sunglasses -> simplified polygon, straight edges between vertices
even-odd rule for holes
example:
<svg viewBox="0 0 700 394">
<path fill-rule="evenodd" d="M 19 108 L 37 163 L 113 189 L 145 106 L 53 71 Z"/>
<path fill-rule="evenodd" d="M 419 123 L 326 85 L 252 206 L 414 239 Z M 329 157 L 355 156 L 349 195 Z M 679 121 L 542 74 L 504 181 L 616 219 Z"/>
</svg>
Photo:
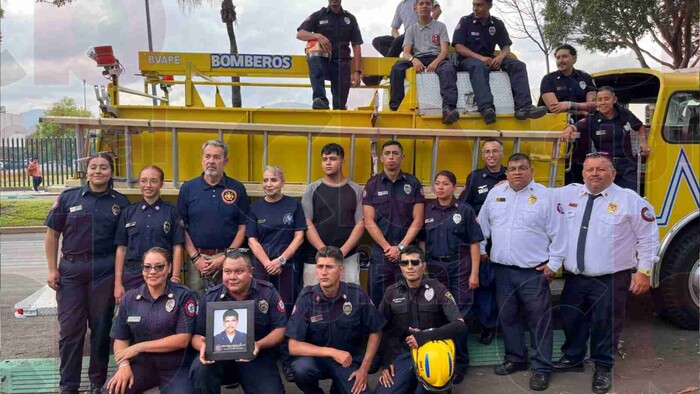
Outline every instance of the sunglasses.
<svg viewBox="0 0 700 394">
<path fill-rule="evenodd" d="M 143 265 L 142 268 L 143 272 L 151 272 L 149 271 L 154 270 L 157 272 L 163 272 L 167 266 L 167 264 L 158 264 L 156 265 Z"/>
<path fill-rule="evenodd" d="M 250 256 L 251 252 L 252 251 L 248 248 L 232 248 L 227 250 L 225 254 L 227 258 L 231 258 L 231 256 L 235 253 L 239 253 L 245 255 Z"/>
<path fill-rule="evenodd" d="M 413 266 L 419 266 L 422 262 L 422 260 L 420 259 L 412 259 L 408 260 L 400 260 L 399 262 L 400 266 L 408 266 L 409 264 L 409 263 Z"/>
<path fill-rule="evenodd" d="M 601 151 L 597 152 L 593 152 L 586 155 L 586 158 L 591 158 L 604 157 L 609 158 L 611 157 L 610 153 Z"/>
</svg>

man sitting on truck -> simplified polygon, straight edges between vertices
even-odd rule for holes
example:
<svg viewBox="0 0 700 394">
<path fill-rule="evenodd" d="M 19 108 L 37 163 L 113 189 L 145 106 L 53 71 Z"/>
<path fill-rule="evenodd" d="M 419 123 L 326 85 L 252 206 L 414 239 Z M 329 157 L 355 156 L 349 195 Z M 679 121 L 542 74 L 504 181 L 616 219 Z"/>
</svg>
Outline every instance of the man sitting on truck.
<svg viewBox="0 0 700 394">
<path fill-rule="evenodd" d="M 477 106 L 486 124 L 493 124 L 496 120 L 496 113 L 494 105 L 494 100 L 489 83 L 489 77 L 490 71 L 504 70 L 509 76 L 511 86 L 514 96 L 515 112 L 514 117 L 519 120 L 542 118 L 547 112 L 547 107 L 537 107 L 532 104 L 530 88 L 525 64 L 519 60 L 509 57 L 511 42 L 505 26 L 501 20 L 490 15 L 493 0 L 473 0 L 473 13 L 461 18 L 455 30 L 453 37 L 453 45 L 459 56 L 458 71 L 468 71 L 473 89 Z M 495 44 L 499 45 L 500 53 L 495 55 Z"/>
<path fill-rule="evenodd" d="M 459 113 L 456 107 L 458 91 L 456 82 L 457 78 L 455 68 L 447 59 L 449 42 L 449 38 L 445 24 L 432 18 L 434 0 L 415 0 L 416 9 L 418 10 L 419 18 L 417 23 L 410 26 L 406 31 L 403 49 L 403 58 L 408 60 L 399 61 L 392 67 L 390 79 L 391 83 L 391 97 L 389 106 L 392 111 L 396 111 L 405 96 L 404 83 L 405 74 L 407 69 L 413 67 L 417 73 L 424 72 L 435 72 L 438 76 L 440 83 L 440 91 L 442 98 L 442 122 L 449 125 L 459 120 Z"/>
</svg>

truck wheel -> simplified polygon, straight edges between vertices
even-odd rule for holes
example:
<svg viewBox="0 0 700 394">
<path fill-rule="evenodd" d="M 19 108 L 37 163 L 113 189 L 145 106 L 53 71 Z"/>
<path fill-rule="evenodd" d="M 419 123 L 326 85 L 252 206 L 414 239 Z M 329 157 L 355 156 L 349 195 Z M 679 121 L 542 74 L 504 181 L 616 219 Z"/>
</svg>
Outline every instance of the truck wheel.
<svg viewBox="0 0 700 394">
<path fill-rule="evenodd" d="M 688 330 L 699 330 L 700 323 L 700 225 L 691 225 L 685 229 L 681 235 L 673 241 L 669 249 L 665 254 L 660 271 L 660 284 L 654 295 L 663 314 L 681 328 Z"/>
</svg>

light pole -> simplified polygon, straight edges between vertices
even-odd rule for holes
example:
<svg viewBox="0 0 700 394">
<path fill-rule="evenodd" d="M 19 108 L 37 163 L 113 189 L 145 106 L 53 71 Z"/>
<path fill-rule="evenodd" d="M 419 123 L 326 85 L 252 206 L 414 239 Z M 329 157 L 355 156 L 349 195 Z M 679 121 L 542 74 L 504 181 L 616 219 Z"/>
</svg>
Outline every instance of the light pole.
<svg viewBox="0 0 700 394">
<path fill-rule="evenodd" d="M 149 0 L 145 0 L 145 6 L 147 26 L 148 44 L 149 52 L 153 52 L 152 34 L 151 30 L 150 9 L 149 4 Z M 156 92 L 156 87 L 153 83 L 152 88 L 152 95 L 156 97 L 157 90 Z M 156 106 L 158 101 L 153 97 L 153 105 Z"/>
</svg>

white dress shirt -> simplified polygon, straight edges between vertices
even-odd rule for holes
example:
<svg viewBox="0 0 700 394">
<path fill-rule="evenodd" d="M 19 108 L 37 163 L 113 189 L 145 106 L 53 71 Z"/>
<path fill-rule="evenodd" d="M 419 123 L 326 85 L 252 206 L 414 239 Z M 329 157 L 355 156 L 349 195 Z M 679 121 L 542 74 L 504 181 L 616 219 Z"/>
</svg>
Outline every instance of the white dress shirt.
<svg viewBox="0 0 700 394">
<path fill-rule="evenodd" d="M 577 267 L 577 244 L 584 212 L 590 192 L 584 184 L 572 184 L 557 189 L 559 197 L 559 209 L 564 212 L 568 231 L 568 249 L 564 265 L 567 271 L 588 276 L 600 276 L 634 268 L 649 270 L 658 259 L 656 252 L 659 245 L 659 234 L 653 207 L 633 190 L 622 188 L 614 184 L 602 191 L 601 196 L 594 200 L 586 240 L 584 256 L 584 271 L 580 273 Z"/>
<path fill-rule="evenodd" d="M 566 251 L 566 228 L 564 224 L 564 216 L 556 210 L 556 195 L 554 191 L 532 181 L 528 186 L 517 192 L 506 183 L 494 187 L 489 193 L 478 217 L 484 236 L 492 239 L 491 261 L 499 264 L 524 268 L 533 268 L 547 261 L 550 269 L 556 271 L 560 268 Z M 485 242 L 481 242 L 482 254 L 485 253 Z"/>
</svg>

